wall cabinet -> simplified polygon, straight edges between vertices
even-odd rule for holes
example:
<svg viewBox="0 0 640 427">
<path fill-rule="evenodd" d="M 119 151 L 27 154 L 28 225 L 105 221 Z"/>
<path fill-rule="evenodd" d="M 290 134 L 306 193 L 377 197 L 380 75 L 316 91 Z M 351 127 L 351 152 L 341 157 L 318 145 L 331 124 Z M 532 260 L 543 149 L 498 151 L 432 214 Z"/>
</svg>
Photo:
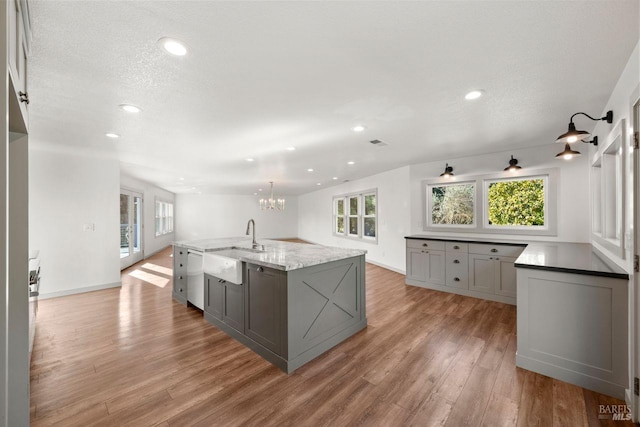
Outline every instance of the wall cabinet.
<svg viewBox="0 0 640 427">
<path fill-rule="evenodd" d="M 28 57 L 31 31 L 28 5 L 25 0 L 10 0 L 8 21 L 9 37 L 8 66 L 10 79 L 14 93 L 10 98 L 10 105 L 14 110 L 19 111 L 23 123 L 15 124 L 19 122 L 16 117 L 12 118 L 14 130 L 23 133 L 27 133 L 28 125 L 28 108 L 29 104 L 28 91 Z"/>
<path fill-rule="evenodd" d="M 508 303 L 515 304 L 516 292 L 516 270 L 514 264 L 517 257 L 524 250 L 524 245 L 510 245 L 459 241 L 455 240 L 447 241 L 441 241 L 425 239 L 407 239 L 407 269 L 406 280 L 407 284 L 451 292 Z"/>
</svg>

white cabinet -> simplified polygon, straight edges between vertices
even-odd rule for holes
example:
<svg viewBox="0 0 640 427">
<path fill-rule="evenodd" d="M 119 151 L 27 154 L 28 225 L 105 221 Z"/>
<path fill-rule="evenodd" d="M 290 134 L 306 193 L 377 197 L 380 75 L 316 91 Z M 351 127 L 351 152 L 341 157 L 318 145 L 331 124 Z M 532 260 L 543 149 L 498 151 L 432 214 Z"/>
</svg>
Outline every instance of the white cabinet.
<svg viewBox="0 0 640 427">
<path fill-rule="evenodd" d="M 477 254 L 469 254 L 469 289 L 481 292 L 512 297 L 516 297 L 516 270 L 514 264 L 517 257 L 499 257 Z"/>
<path fill-rule="evenodd" d="M 514 264 L 516 259 L 524 249 L 524 245 L 509 245 L 488 243 L 470 243 L 452 240 L 448 241 L 441 240 L 415 239 L 407 239 L 407 257 L 406 284 L 429 288 L 508 303 L 515 304 L 516 292 L 516 270 Z"/>
<path fill-rule="evenodd" d="M 445 281 L 445 255 L 444 251 L 425 249 L 419 249 L 411 248 L 407 250 L 407 277 L 419 282 L 427 282 L 440 285 L 444 285 Z"/>
<path fill-rule="evenodd" d="M 22 133 L 27 133 L 28 127 L 28 113 L 29 105 L 28 82 L 28 56 L 30 44 L 30 21 L 27 0 L 10 0 L 8 20 L 9 34 L 8 66 L 11 85 L 14 93 L 10 94 L 10 101 L 11 107 L 20 112 L 23 121 L 17 126 L 15 116 L 12 120 L 14 131 L 18 131 Z"/>
</svg>

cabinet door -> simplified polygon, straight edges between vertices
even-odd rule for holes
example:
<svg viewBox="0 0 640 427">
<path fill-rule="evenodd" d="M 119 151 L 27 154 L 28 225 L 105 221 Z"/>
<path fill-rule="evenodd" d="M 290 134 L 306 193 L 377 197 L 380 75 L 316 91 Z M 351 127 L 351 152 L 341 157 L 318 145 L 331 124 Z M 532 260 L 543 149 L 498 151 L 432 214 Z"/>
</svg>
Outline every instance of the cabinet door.
<svg viewBox="0 0 640 427">
<path fill-rule="evenodd" d="M 221 320 L 223 319 L 224 284 L 222 279 L 206 274 L 205 275 L 205 284 L 204 307 L 204 311 Z"/>
<path fill-rule="evenodd" d="M 281 344 L 284 334 L 283 330 L 286 326 L 282 310 L 286 308 L 283 303 L 283 299 L 286 289 L 285 276 L 282 272 L 268 268 L 247 263 L 246 269 L 245 300 L 245 335 L 277 354 L 282 354 Z"/>
<path fill-rule="evenodd" d="M 469 289 L 482 292 L 494 294 L 495 293 L 496 271 L 496 262 L 493 256 L 473 254 L 469 254 Z"/>
<path fill-rule="evenodd" d="M 422 249 L 413 249 L 407 248 L 407 268 L 406 272 L 407 278 L 418 281 L 426 281 L 427 274 L 426 271 L 428 260 L 425 254 Z"/>
<path fill-rule="evenodd" d="M 516 297 L 517 282 L 516 275 L 516 269 L 514 264 L 517 257 L 498 257 L 494 259 L 496 260 L 498 275 L 497 273 L 495 293 L 500 295 Z"/>
<path fill-rule="evenodd" d="M 236 284 L 225 281 L 223 281 L 224 302 L 222 312 L 222 320 L 227 324 L 238 331 L 244 333 L 244 288 L 242 284 Z"/>
<path fill-rule="evenodd" d="M 446 266 L 445 259 L 445 252 L 439 251 L 428 250 L 423 252 L 425 253 L 427 262 L 425 267 L 427 276 L 426 279 L 427 282 L 432 284 L 443 285 L 445 284 L 445 270 Z"/>
</svg>

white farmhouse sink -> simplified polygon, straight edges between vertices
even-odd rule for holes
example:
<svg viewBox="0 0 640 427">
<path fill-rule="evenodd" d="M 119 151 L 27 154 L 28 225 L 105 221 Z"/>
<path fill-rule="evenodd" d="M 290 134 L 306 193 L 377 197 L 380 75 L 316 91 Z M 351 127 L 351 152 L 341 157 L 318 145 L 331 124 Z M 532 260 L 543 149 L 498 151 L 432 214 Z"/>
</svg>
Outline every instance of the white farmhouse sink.
<svg viewBox="0 0 640 427">
<path fill-rule="evenodd" d="M 238 284 L 242 284 L 242 261 L 239 260 L 239 257 L 247 253 L 253 253 L 262 252 L 253 249 L 234 248 L 230 249 L 204 253 L 203 266 L 203 270 L 205 274 L 209 274 L 232 283 Z"/>
</svg>

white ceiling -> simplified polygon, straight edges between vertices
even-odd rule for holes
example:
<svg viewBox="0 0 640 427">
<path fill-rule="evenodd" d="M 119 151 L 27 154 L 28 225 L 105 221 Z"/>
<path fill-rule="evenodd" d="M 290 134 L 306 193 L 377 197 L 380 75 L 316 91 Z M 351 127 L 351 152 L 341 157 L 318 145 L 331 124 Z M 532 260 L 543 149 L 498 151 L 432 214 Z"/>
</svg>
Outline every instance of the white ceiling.
<svg viewBox="0 0 640 427">
<path fill-rule="evenodd" d="M 51 1 L 31 0 L 33 32 L 30 68 L 30 133 L 35 145 L 76 152 L 95 152 L 119 158 L 124 173 L 175 192 L 252 194 L 274 180 L 277 194 L 294 195 L 316 190 L 318 181 L 325 186 L 410 164 L 450 158 L 552 143 L 566 128 L 570 115 L 578 111 L 600 114 L 638 39 L 638 1 L 475 1 L 375 2 Z M 189 55 L 181 58 L 169 56 L 155 42 L 163 36 L 175 37 L 189 45 Z M 117 106 L 127 102 L 143 107 L 139 115 L 127 114 Z M 466 102 L 464 93 L 477 88 L 487 91 L 483 98 Z M 367 141 L 379 138 L 389 145 L 377 148 Z M 123 135 L 118 141 L 104 137 L 106 131 Z M 356 134 L 350 128 L 361 123 L 367 130 Z M 578 127 L 593 129 L 593 123 L 580 120 Z"/>
</svg>

